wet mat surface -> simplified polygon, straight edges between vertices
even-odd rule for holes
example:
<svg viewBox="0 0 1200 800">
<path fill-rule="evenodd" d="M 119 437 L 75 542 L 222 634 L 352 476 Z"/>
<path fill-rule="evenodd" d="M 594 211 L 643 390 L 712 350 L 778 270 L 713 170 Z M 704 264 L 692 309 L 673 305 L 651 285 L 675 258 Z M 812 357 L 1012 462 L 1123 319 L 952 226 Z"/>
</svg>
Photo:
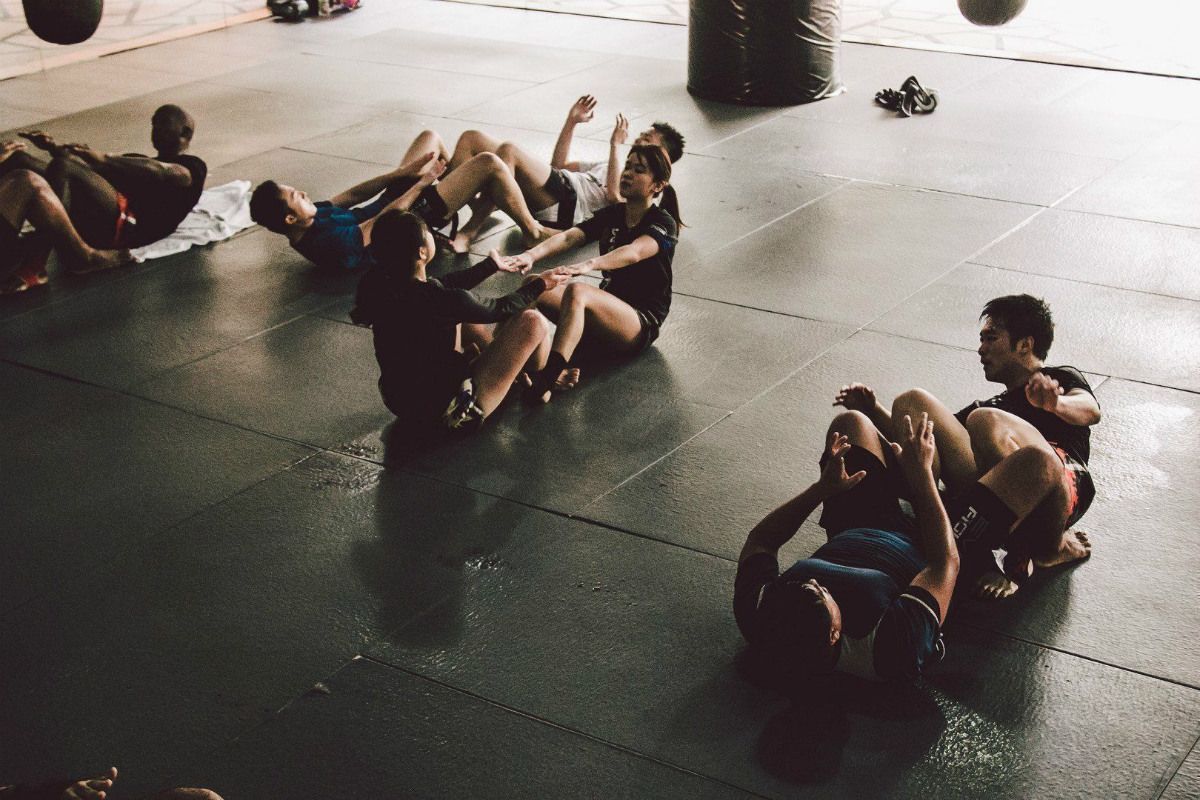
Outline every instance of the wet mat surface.
<svg viewBox="0 0 1200 800">
<path fill-rule="evenodd" d="M 673 174 L 685 223 L 674 264 L 675 301 L 659 341 L 638 359 L 585 365 L 582 385 L 542 409 L 507 403 L 473 439 L 416 438 L 380 404 L 370 332 L 349 324 L 356 274 L 321 274 L 265 229 L 121 272 L 67 279 L 0 303 L 0 510 L 0 779 L 42 779 L 117 763 L 126 797 L 182 782 L 212 786 L 227 797 L 457 796 L 468 797 L 1195 797 L 1200 667 L 1196 643 L 1200 298 L 1193 83 L 946 53 L 845 45 L 842 62 L 850 93 L 793 109 L 730 108 L 688 96 L 684 28 L 409 0 L 321 24 L 250 24 L 73 68 L 0 83 L 1 129 L 31 124 L 109 150 L 145 150 L 151 110 L 178 101 L 199 120 L 194 150 L 210 162 L 210 181 L 278 179 L 324 198 L 396 165 L 417 132 L 484 130 L 548 159 L 569 103 L 587 91 L 600 98 L 595 120 L 577 129 L 574 156 L 602 160 L 617 111 L 638 131 L 659 118 L 679 125 L 689 143 Z M 957 408 L 992 393 L 975 354 L 982 303 L 1010 291 L 1044 295 L 1056 314 L 1050 361 L 1086 370 L 1105 413 L 1091 440 L 1099 496 L 1081 523 L 1096 545 L 1090 563 L 1038 575 L 1006 604 L 954 601 L 946 660 L 916 688 L 867 687 L 846 678 L 769 687 L 748 672 L 730 606 L 736 557 L 750 527 L 812 480 L 837 389 L 854 379 L 872 384 L 883 402 L 919 385 Z M 870 104 L 871 93 L 914 72 L 942 92 L 936 115 L 902 121 Z M 435 274 L 522 245 L 507 218 L 497 213 L 469 256 L 438 259 Z M 782 551 L 782 561 L 807 556 L 824 538 L 811 520 Z M 480 291 L 503 295 L 519 278 L 495 276 Z M 595 255 L 594 247 L 543 264 L 573 263 Z"/>
</svg>

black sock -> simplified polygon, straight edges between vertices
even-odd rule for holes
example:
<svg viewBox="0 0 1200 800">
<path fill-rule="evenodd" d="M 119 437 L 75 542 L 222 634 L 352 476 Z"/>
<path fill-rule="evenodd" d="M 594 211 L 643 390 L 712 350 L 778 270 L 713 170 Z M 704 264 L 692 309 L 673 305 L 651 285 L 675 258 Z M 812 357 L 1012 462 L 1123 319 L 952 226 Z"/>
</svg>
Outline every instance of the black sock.
<svg viewBox="0 0 1200 800">
<path fill-rule="evenodd" d="M 551 351 L 547 358 L 546 366 L 540 371 L 548 378 L 551 385 L 557 380 L 559 376 L 568 366 L 568 361 L 562 354 L 557 351 Z"/>
<path fill-rule="evenodd" d="M 1009 532 L 1017 518 L 1016 514 L 985 485 L 977 482 L 946 505 L 955 538 L 960 548 L 978 546 L 993 549 L 1003 547 Z"/>
</svg>

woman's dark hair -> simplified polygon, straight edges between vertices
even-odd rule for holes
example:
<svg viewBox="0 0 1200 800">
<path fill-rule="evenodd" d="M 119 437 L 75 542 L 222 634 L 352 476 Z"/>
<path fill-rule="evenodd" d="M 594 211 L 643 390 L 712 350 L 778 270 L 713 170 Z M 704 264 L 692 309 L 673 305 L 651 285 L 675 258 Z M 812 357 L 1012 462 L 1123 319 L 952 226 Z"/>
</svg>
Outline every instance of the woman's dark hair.
<svg viewBox="0 0 1200 800">
<path fill-rule="evenodd" d="M 1045 359 L 1052 344 L 1054 335 L 1054 326 L 1052 316 L 1048 306 L 1042 299 L 1026 294 L 995 297 L 985 305 L 980 318 L 990 318 L 994 324 L 1008 333 L 1011 346 L 1015 349 L 1018 342 L 1023 338 L 1032 337 L 1034 354 L 1040 361 Z"/>
<path fill-rule="evenodd" d="M 369 249 L 377 268 L 389 273 L 399 272 L 405 276 L 409 275 L 417 258 L 419 249 L 425 244 L 427 227 L 425 222 L 418 216 L 408 211 L 392 209 L 379 216 L 372 229 Z"/>
<path fill-rule="evenodd" d="M 372 229 L 371 242 L 369 247 L 374 263 L 360 280 L 356 291 L 355 306 L 349 314 L 354 324 L 370 326 L 394 313 L 393 301 L 399 280 L 404 280 L 410 277 L 420 249 L 425 243 L 426 224 L 417 216 L 407 211 L 392 209 L 380 215 Z"/>
<path fill-rule="evenodd" d="M 648 168 L 653 178 L 657 181 L 668 182 L 662 193 L 661 207 L 674 218 L 679 227 L 683 225 L 679 209 L 678 198 L 673 186 L 669 182 L 672 172 L 672 161 L 663 148 L 656 145 L 633 145 L 630 151 L 630 156 L 639 156 Z"/>
</svg>

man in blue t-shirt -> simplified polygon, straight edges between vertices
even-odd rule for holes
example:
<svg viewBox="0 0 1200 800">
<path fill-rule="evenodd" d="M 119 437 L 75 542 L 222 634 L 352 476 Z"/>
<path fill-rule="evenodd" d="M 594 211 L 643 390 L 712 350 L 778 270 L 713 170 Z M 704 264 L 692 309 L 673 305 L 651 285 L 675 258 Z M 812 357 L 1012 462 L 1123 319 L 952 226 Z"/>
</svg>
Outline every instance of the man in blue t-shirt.
<svg viewBox="0 0 1200 800">
<path fill-rule="evenodd" d="M 956 413 L 924 389 L 914 389 L 897 396 L 890 411 L 881 405 L 870 388 L 858 382 L 843 387 L 834 403 L 866 413 L 880 430 L 890 436 L 894 419 L 926 413 L 937 423 L 940 432 L 934 469 L 954 497 L 949 506 L 975 507 L 995 503 L 977 484 L 977 477 L 1018 452 L 1040 453 L 1054 469 L 1045 472 L 1044 502 L 1010 538 L 1003 574 L 984 558 L 970 568 L 981 573 L 977 587 L 983 597 L 1009 597 L 1034 566 L 1049 567 L 1084 559 L 1091 554 L 1087 535 L 1071 528 L 1090 506 L 1096 492 L 1087 466 L 1090 453 L 1090 427 L 1100 421 L 1100 407 L 1086 378 L 1074 366 L 1048 367 L 1044 362 L 1053 341 L 1053 319 L 1043 300 L 1024 294 L 994 298 L 982 311 L 978 351 L 986 379 L 1006 385 L 1004 393 L 974 402 Z M 984 520 L 975 524 L 1009 524 L 1011 520 Z"/>
<path fill-rule="evenodd" d="M 329 269 L 355 269 L 372 266 L 373 260 L 368 248 L 375 219 L 389 209 L 407 210 L 421 217 L 433 231 L 455 224 L 457 210 L 480 195 L 509 215 L 523 232 L 528 244 L 534 244 L 558 232 L 539 223 L 526 206 L 519 187 L 508 166 L 495 154 L 481 153 L 458 163 L 449 156 L 440 138 L 432 131 L 424 131 L 413 141 L 399 167 L 358 184 L 324 202 L 313 202 L 308 194 L 294 187 L 267 180 L 254 189 L 249 208 L 254 221 L 270 230 L 287 236 L 292 247 L 318 266 Z"/>
</svg>

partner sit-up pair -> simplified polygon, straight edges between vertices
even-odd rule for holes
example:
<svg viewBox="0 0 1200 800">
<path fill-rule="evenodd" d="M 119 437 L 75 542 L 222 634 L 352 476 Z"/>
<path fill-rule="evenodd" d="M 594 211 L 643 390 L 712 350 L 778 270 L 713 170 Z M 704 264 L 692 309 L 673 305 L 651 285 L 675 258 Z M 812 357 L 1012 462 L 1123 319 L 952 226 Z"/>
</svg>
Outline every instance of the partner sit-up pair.
<svg viewBox="0 0 1200 800">
<path fill-rule="evenodd" d="M 580 344 L 601 353 L 635 354 L 653 343 L 671 305 L 671 265 L 678 228 L 678 203 L 670 183 L 671 165 L 663 149 L 655 145 L 634 145 L 618 182 L 625 201 L 602 209 L 596 215 L 517 256 L 504 257 L 495 252 L 477 265 L 436 280 L 425 271 L 437 248 L 425 222 L 414 214 L 396 209 L 385 212 L 374 226 L 371 245 L 372 265 L 359 284 L 353 321 L 372 327 L 384 402 L 396 415 L 412 423 L 460 429 L 476 428 L 504 399 L 521 373 L 527 376 L 526 398 L 536 402 L 548 402 L 553 390 L 571 388 L 580 377 L 571 360 Z M 469 290 L 497 271 L 525 273 L 539 260 L 598 239 L 601 256 L 529 277 L 517 290 L 497 300 L 484 299 Z M 594 270 L 606 275 L 600 287 L 569 280 Z M 553 335 L 548 317 L 558 322 Z M 662 207 L 651 204 L 662 195 Z"/>
<path fill-rule="evenodd" d="M 149 244 L 170 235 L 198 202 L 208 172 L 204 161 L 187 153 L 195 128 L 193 118 L 175 104 L 158 107 L 151 120 L 151 139 L 156 156 L 106 154 L 82 144 L 60 144 L 46 132 L 31 131 L 20 134 L 30 143 L 50 155 L 48 159 L 32 155 L 24 142 L 0 142 L 0 294 L 19 292 L 48 282 L 47 259 L 54 248 L 63 268 L 78 274 L 113 267 L 131 261 L 128 249 Z M 33 235 L 22 238 L 19 234 L 26 220 L 36 228 Z"/>
<path fill-rule="evenodd" d="M 1054 331 L 1048 308 L 1038 299 L 1021 295 L 997 298 L 985 306 L 979 351 L 988 379 L 1006 384 L 1006 392 L 952 414 L 925 391 L 903 393 L 889 414 L 862 383 L 844 386 L 835 403 L 853 408 L 837 416 L 829 427 L 820 480 L 766 517 L 751 531 L 741 552 L 734 596 L 735 617 L 753 652 L 766 663 L 784 663 L 802 672 L 835 670 L 875 679 L 912 679 L 942 654 L 941 631 L 960 572 L 974 581 L 994 565 L 992 550 L 1006 548 L 1010 560 L 1048 567 L 1082 560 L 1091 554 L 1087 536 L 1068 528 L 1084 513 L 1094 493 L 1086 467 L 1090 426 L 1099 420 L 1099 408 L 1085 379 L 1073 368 L 1043 366 Z M 824 506 L 820 522 L 827 532 L 827 543 L 780 575 L 777 554 L 819 504 Z M 985 578 L 981 585 L 994 597 L 1011 589 Z M 938 490 L 938 475 L 952 490 L 946 502 Z M 906 517 L 900 499 L 910 500 L 916 520 Z M 946 469 L 956 459 L 961 472 Z"/>
<path fill-rule="evenodd" d="M 373 265 L 370 244 L 375 220 L 387 209 L 409 210 L 421 217 L 433 231 L 449 227 L 447 246 L 455 252 L 464 252 L 497 206 L 524 232 L 527 244 L 535 244 L 588 219 L 600 209 L 621 201 L 619 182 L 624 163 L 620 152 L 627 137 L 627 121 L 619 114 L 610 140 L 608 160 L 594 163 L 569 160 L 575 127 L 592 119 L 597 101 L 585 95 L 572 106 L 548 164 L 510 143 L 471 129 L 458 138 L 452 154 L 435 131 L 422 131 L 411 144 L 397 168 L 355 185 L 327 201 L 313 202 L 307 193 L 288 185 L 267 181 L 255 188 L 251 203 L 251 216 L 262 226 L 286 236 L 294 249 L 319 266 L 332 269 L 355 269 Z M 662 146 L 672 164 L 683 156 L 684 138 L 667 123 L 656 123 L 638 136 L 633 144 Z M 460 231 L 455 230 L 458 210 L 469 205 L 473 215 Z"/>
</svg>

